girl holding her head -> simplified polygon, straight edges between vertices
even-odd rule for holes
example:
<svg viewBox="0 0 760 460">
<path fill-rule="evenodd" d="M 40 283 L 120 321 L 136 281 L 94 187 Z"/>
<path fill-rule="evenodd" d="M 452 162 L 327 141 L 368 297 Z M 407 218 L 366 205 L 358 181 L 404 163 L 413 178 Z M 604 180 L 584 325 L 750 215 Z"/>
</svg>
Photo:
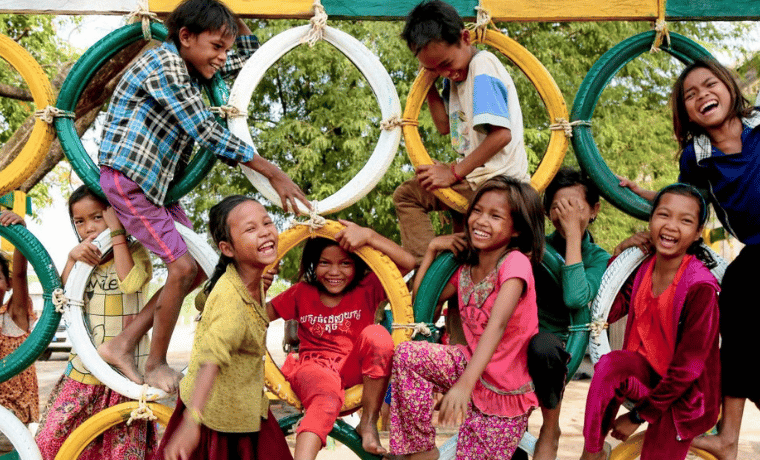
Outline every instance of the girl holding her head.
<svg viewBox="0 0 760 460">
<path fill-rule="evenodd" d="M 720 311 L 723 411 L 718 435 L 695 438 L 694 445 L 715 454 L 722 460 L 735 460 L 737 456 L 739 431 L 746 398 L 760 408 L 760 387 L 746 377 L 746 362 L 743 358 L 747 351 L 756 348 L 754 325 L 760 322 L 760 308 L 743 308 L 747 299 L 755 296 L 755 281 L 760 273 L 755 261 L 760 255 L 760 213 L 757 208 L 760 197 L 760 112 L 743 97 L 736 81 L 729 70 L 711 58 L 702 58 L 687 67 L 676 81 L 671 97 L 674 131 L 681 150 L 679 162 L 680 172 L 679 181 L 695 185 L 712 204 L 722 225 L 745 245 L 738 257 L 729 265 L 721 284 Z M 654 194 L 623 178 L 621 184 L 650 201 Z"/>
<path fill-rule="evenodd" d="M 188 373 L 181 381 L 179 398 L 155 458 L 159 460 L 213 460 L 292 459 L 288 446 L 276 420 L 268 408 L 268 400 L 264 393 L 264 356 L 266 349 L 266 333 L 269 321 L 265 308 L 264 277 L 265 268 L 277 259 L 278 232 L 266 209 L 255 200 L 239 195 L 232 195 L 217 204 L 209 211 L 209 231 L 221 254 L 219 261 L 205 288 L 208 297 L 194 339 Z"/>
<path fill-rule="evenodd" d="M 499 176 L 488 180 L 477 190 L 466 212 L 465 233 L 436 237 L 429 246 L 415 280 L 415 288 L 419 287 L 429 267 L 438 253 L 445 250 L 455 251 L 463 264 L 444 288 L 441 299 L 457 295 L 466 344 L 453 346 L 420 342 L 405 342 L 399 346 L 394 357 L 391 409 L 390 451 L 399 458 L 424 459 L 438 458 L 432 419 L 434 407 L 432 392 L 446 393 L 440 405 L 440 422 L 450 424 L 461 420 L 456 458 L 510 459 L 527 427 L 529 415 L 538 403 L 527 367 L 527 350 L 530 339 L 538 330 L 536 298 L 532 266 L 541 262 L 544 241 L 544 218 L 539 197 L 529 185 L 504 176 Z"/>
<path fill-rule="evenodd" d="M 298 282 L 267 304 L 270 319 L 281 317 L 287 320 L 297 319 L 300 343 L 298 360 L 291 369 L 286 371 L 286 378 L 305 407 L 305 414 L 298 427 L 294 459 L 299 460 L 313 460 L 324 445 L 344 402 L 344 389 L 363 382 L 361 421 L 355 429 L 362 438 L 362 446 L 365 451 L 375 454 L 382 454 L 386 452 L 380 443 L 377 427 L 379 412 L 388 384 L 394 344 L 389 332 L 382 326 L 374 323 L 375 313 L 379 304 L 388 297 L 376 274 L 372 273 L 355 252 L 363 246 L 370 246 L 387 255 L 404 275 L 414 268 L 414 257 L 398 245 L 372 230 L 341 219 L 346 228 L 335 234 L 336 241 L 323 238 L 308 239 L 303 251 Z"/>
<path fill-rule="evenodd" d="M 96 347 L 110 340 L 136 319 L 144 304 L 144 289 L 152 278 L 152 266 L 146 249 L 138 241 L 130 240 L 112 208 L 84 185 L 73 191 L 68 203 L 71 222 L 80 243 L 71 250 L 61 277 L 65 283 L 75 263 L 80 262 L 94 267 L 84 292 L 86 321 Z M 36 439 L 44 460 L 53 460 L 64 442 L 74 430 L 93 415 L 107 408 L 131 400 L 105 386 L 89 372 L 76 353 L 71 353 L 66 370 L 52 391 Z M 149 459 L 157 443 L 155 423 L 138 421 L 130 425 L 120 424 L 108 430 L 87 446 L 79 458 L 87 460 L 120 459 L 138 460 Z M 142 335 L 135 348 L 133 359 L 141 369 L 147 356 L 150 343 L 147 335 Z M 103 255 L 92 241 L 107 229 L 111 231 L 112 251 Z"/>
<path fill-rule="evenodd" d="M 718 295 L 719 287 L 706 265 L 712 265 L 712 259 L 702 252 L 700 235 L 707 216 L 706 204 L 696 188 L 685 184 L 673 184 L 662 189 L 655 197 L 649 223 L 649 238 L 654 252 L 641 265 L 619 293 L 610 311 L 608 321 L 612 323 L 627 314 L 628 318 L 622 350 L 610 351 L 597 362 L 588 394 L 583 432 L 585 440 L 582 460 L 608 459 L 610 446 L 604 440 L 608 430 L 617 439 L 626 440 L 644 421 L 648 422 L 641 455 L 642 460 L 655 459 L 676 460 L 685 458 L 692 440 L 713 426 L 720 411 L 720 379 Z M 635 405 L 631 411 L 616 418 L 619 407 L 627 398 Z M 620 245 L 624 248 L 635 245 L 636 241 L 630 239 Z"/>
</svg>

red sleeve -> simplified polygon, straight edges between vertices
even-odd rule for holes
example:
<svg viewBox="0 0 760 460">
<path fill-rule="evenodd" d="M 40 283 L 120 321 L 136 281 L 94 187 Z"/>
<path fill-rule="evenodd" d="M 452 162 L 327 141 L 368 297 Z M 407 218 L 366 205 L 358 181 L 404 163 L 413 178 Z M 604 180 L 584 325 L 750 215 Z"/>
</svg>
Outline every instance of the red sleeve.
<svg viewBox="0 0 760 460">
<path fill-rule="evenodd" d="M 295 284 L 271 300 L 271 304 L 279 316 L 285 320 L 295 319 L 297 315 L 297 300 L 299 297 L 299 292 L 303 290 L 300 288 L 302 283 L 300 282 Z"/>
</svg>

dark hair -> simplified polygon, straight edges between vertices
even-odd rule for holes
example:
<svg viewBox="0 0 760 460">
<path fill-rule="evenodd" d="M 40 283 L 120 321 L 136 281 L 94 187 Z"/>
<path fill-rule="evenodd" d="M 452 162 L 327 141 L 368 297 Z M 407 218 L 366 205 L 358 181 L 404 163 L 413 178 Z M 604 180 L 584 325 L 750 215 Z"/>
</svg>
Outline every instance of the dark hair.
<svg viewBox="0 0 760 460">
<path fill-rule="evenodd" d="M 457 258 L 458 262 L 473 265 L 478 263 L 478 251 L 472 248 L 470 230 L 467 223 L 475 205 L 486 192 L 495 191 L 502 191 L 507 199 L 514 230 L 517 234 L 509 243 L 507 250 L 516 249 L 528 256 L 534 266 L 540 263 L 543 256 L 544 246 L 544 219 L 540 197 L 531 185 L 506 176 L 496 176 L 486 181 L 477 189 L 468 206 L 465 216 L 465 233 L 469 248 L 461 253 Z"/>
<path fill-rule="evenodd" d="M 216 246 L 222 241 L 230 243 L 232 242 L 228 220 L 229 214 L 239 205 L 248 201 L 257 202 L 256 200 L 242 195 L 232 195 L 227 197 L 212 207 L 209 211 L 209 232 Z M 212 274 L 204 287 L 204 293 L 209 294 L 219 279 L 226 271 L 227 267 L 230 263 L 234 263 L 234 259 L 223 254 L 220 254 L 220 258 Z"/>
<path fill-rule="evenodd" d="M 737 82 L 730 70 L 711 57 L 700 57 L 684 69 L 674 84 L 671 96 L 671 107 L 673 119 L 673 129 L 681 151 L 696 137 L 706 133 L 704 129 L 689 119 L 686 109 L 684 97 L 685 81 L 689 74 L 694 70 L 701 68 L 707 69 L 727 87 L 731 98 L 731 106 L 729 110 L 729 116 L 746 117 L 750 115 L 754 108 L 742 94 Z"/>
<path fill-rule="evenodd" d="M 442 41 L 451 45 L 459 43 L 464 26 L 464 22 L 454 7 L 440 0 L 434 0 L 421 2 L 408 14 L 402 35 L 410 50 L 416 55 L 428 44 L 435 41 Z"/>
<path fill-rule="evenodd" d="M 106 208 L 110 206 L 107 200 L 94 192 L 85 185 L 76 188 L 69 198 L 68 203 L 68 210 L 71 224 L 77 238 L 81 243 L 81 239 L 73 221 L 73 205 L 86 198 L 89 198 L 101 204 Z"/>
<path fill-rule="evenodd" d="M 337 242 L 327 238 L 317 237 L 308 239 L 303 249 L 298 277 L 298 279 L 321 290 L 326 289 L 317 281 L 316 274 L 316 268 L 323 251 L 325 249 L 332 246 L 338 246 Z M 364 278 L 367 274 L 369 269 L 365 261 L 354 252 L 347 252 L 354 263 L 355 274 L 353 280 L 346 286 L 345 293 L 356 287 Z"/>
<path fill-rule="evenodd" d="M 593 208 L 600 200 L 599 191 L 595 184 L 587 175 L 580 171 L 569 167 L 564 167 L 559 170 L 545 190 L 543 196 L 543 205 L 545 214 L 549 215 L 555 194 L 561 189 L 580 185 L 584 188 L 586 202 Z"/>
<path fill-rule="evenodd" d="M 180 46 L 179 33 L 183 27 L 196 36 L 206 31 L 220 31 L 226 36 L 236 37 L 238 30 L 236 18 L 230 9 L 223 2 L 216 0 L 185 0 L 173 10 L 165 21 L 168 32 L 167 39 L 171 40 L 179 50 Z"/>
<path fill-rule="evenodd" d="M 7 282 L 10 283 L 10 271 L 9 262 L 8 260 L 3 253 L 0 253 L 0 271 L 3 275 Z M 0 303 L 2 300 L 4 299 L 0 299 Z"/>
<path fill-rule="evenodd" d="M 693 198 L 698 204 L 699 211 L 698 220 L 698 228 L 702 228 L 706 221 L 708 212 L 706 201 L 698 189 L 689 184 L 681 183 L 675 183 L 664 187 L 657 193 L 652 203 L 652 208 L 650 212 L 650 221 L 660 203 L 663 196 L 667 194 L 672 194 L 689 197 Z M 717 264 L 713 257 L 703 246 L 703 238 L 700 237 L 688 247 L 686 253 L 694 255 L 706 265 L 708 269 L 714 268 Z"/>
</svg>

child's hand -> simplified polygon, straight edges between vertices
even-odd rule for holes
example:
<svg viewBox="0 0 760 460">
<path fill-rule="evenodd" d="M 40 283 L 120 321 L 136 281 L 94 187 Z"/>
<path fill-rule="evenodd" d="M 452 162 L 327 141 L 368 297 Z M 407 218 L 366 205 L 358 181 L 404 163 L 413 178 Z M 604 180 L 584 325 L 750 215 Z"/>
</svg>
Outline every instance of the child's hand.
<svg viewBox="0 0 760 460">
<path fill-rule="evenodd" d="M 568 199 L 563 198 L 556 201 L 553 205 L 550 211 L 550 215 L 552 219 L 557 218 L 564 234 L 567 239 L 568 235 L 574 234 L 580 236 L 587 226 L 588 222 L 582 213 L 588 205 L 582 201 L 576 198 Z"/>
<path fill-rule="evenodd" d="M 453 233 L 455 234 L 442 235 L 435 238 L 429 243 L 428 250 L 435 251 L 436 253 L 448 250 L 452 251 L 456 255 L 467 248 L 467 244 L 464 233 Z"/>
<path fill-rule="evenodd" d="M 633 181 L 629 179 L 622 176 L 616 175 L 616 177 L 620 180 L 619 185 L 621 187 L 628 188 L 638 196 L 643 189 L 639 186 Z"/>
<path fill-rule="evenodd" d="M 84 240 L 70 251 L 69 258 L 73 260 L 82 262 L 92 266 L 97 266 L 99 263 L 102 255 L 99 249 L 92 242 L 98 235 L 91 235 Z"/>
<path fill-rule="evenodd" d="M 416 179 L 425 190 L 432 191 L 436 189 L 449 187 L 457 182 L 457 180 L 452 173 L 450 165 L 436 162 L 436 164 L 430 165 L 421 165 L 416 168 Z"/>
<path fill-rule="evenodd" d="M 185 460 L 189 459 L 198 446 L 200 439 L 200 426 L 193 421 L 183 417 L 181 424 L 171 437 L 164 450 L 164 460 Z"/>
<path fill-rule="evenodd" d="M 631 435 L 637 430 L 640 425 L 632 422 L 628 413 L 622 415 L 617 417 L 613 424 L 611 435 L 614 438 L 622 441 L 626 441 L 629 437 Z"/>
<path fill-rule="evenodd" d="M 108 206 L 103 213 L 103 218 L 106 224 L 111 231 L 122 230 L 123 226 L 119 220 L 114 210 L 111 206 Z"/>
<path fill-rule="evenodd" d="M 25 226 L 25 222 L 23 218 L 15 213 L 11 211 L 7 211 L 3 210 L 5 211 L 0 211 L 0 225 L 5 227 L 16 224 L 20 225 Z"/>
<path fill-rule="evenodd" d="M 442 399 L 439 410 L 439 423 L 446 425 L 453 425 L 460 424 L 467 415 L 469 408 L 471 393 L 462 387 L 457 383 L 452 386 Z"/>
<path fill-rule="evenodd" d="M 651 236 L 649 232 L 638 232 L 620 243 L 613 251 L 613 256 L 617 256 L 625 250 L 631 247 L 639 247 L 645 254 L 649 252 L 652 246 L 651 240 Z"/>
<path fill-rule="evenodd" d="M 368 244 L 374 235 L 374 231 L 370 229 L 346 220 L 339 219 L 339 222 L 347 227 L 336 233 L 335 238 L 342 249 L 349 252 L 353 252 L 362 247 Z"/>
<path fill-rule="evenodd" d="M 262 276 L 263 286 L 265 294 L 271 286 L 274 280 L 275 275 L 279 274 L 280 267 L 279 262 L 278 264 L 266 271 Z"/>
</svg>

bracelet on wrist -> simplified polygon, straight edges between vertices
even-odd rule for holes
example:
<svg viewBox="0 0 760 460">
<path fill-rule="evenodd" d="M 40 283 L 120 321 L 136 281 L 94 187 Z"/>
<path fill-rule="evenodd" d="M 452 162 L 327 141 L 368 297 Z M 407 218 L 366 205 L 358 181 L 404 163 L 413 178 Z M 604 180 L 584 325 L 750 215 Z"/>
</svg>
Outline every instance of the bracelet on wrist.
<svg viewBox="0 0 760 460">
<path fill-rule="evenodd" d="M 456 172 L 455 167 L 457 163 L 455 162 L 450 165 L 450 170 L 455 179 L 457 183 L 463 181 L 463 177 L 459 176 Z"/>
<path fill-rule="evenodd" d="M 186 407 L 186 412 L 193 421 L 194 422 L 198 425 L 202 425 L 203 423 L 203 418 L 201 412 L 196 408 L 192 408 L 188 407 L 187 409 Z"/>
<path fill-rule="evenodd" d="M 126 230 L 124 229 L 120 229 L 116 230 L 112 230 L 110 233 L 110 237 L 113 238 L 120 235 L 124 235 L 126 238 Z"/>
</svg>

